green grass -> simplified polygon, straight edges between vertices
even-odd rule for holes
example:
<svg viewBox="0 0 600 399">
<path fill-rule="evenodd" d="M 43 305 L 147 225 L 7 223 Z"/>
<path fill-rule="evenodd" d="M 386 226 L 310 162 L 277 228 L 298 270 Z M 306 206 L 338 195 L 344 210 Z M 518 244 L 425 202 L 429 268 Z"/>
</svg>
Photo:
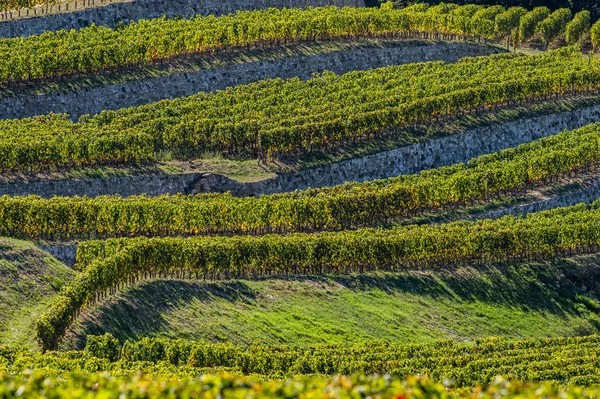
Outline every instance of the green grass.
<svg viewBox="0 0 600 399">
<path fill-rule="evenodd" d="M 597 293 L 585 289 L 600 272 L 600 255 L 582 257 L 549 263 L 534 263 L 526 265 L 477 268 L 461 268 L 443 271 L 417 271 L 392 274 L 377 274 L 342 276 L 329 276 L 251 281 L 233 281 L 216 283 L 173 280 L 152 282 L 130 288 L 105 302 L 92 308 L 74 325 L 63 344 L 64 348 L 81 347 L 87 334 L 112 333 L 121 340 L 134 340 L 147 336 L 179 338 L 248 344 L 259 342 L 268 344 L 283 343 L 301 344 L 359 342 L 374 339 L 386 339 L 400 343 L 419 343 L 442 339 L 470 341 L 478 337 L 501 336 L 520 338 L 584 335 L 600 331 L 600 319 L 597 314 Z"/>
<path fill-rule="evenodd" d="M 46 253 L 40 250 L 31 243 L 5 238 L 0 238 L 0 344 L 13 344 L 31 346 L 35 346 L 33 323 L 48 307 L 51 299 L 60 289 L 74 277 L 75 272 Z"/>
</svg>

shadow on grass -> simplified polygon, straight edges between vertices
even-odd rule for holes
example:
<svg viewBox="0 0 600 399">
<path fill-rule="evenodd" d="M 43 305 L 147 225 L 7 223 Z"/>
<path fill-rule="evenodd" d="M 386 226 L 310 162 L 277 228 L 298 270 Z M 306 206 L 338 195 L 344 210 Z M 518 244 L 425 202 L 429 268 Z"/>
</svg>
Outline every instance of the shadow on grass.
<svg viewBox="0 0 600 399">
<path fill-rule="evenodd" d="M 221 282 L 209 282 L 174 280 L 152 281 L 129 289 L 99 306 L 94 307 L 81 319 L 67 336 L 66 346 L 84 347 L 85 335 L 111 332 L 122 341 L 126 339 L 135 340 L 142 336 L 152 336 L 172 328 L 166 314 L 186 306 L 192 301 L 197 301 L 209 307 L 213 304 L 225 302 L 233 307 L 240 305 L 260 306 L 261 284 L 274 284 L 285 283 L 284 287 L 291 287 L 290 296 L 294 285 L 301 284 L 315 292 L 321 290 L 345 290 L 355 292 L 380 291 L 392 296 L 407 294 L 431 298 L 437 301 L 470 302 L 482 302 L 509 307 L 516 307 L 530 311 L 564 316 L 578 314 L 576 295 L 598 296 L 597 286 L 600 281 L 600 255 L 590 255 L 549 262 L 537 262 L 474 267 L 458 267 L 446 270 L 426 271 L 387 272 L 345 275 L 302 276 L 250 281 L 237 280 Z M 281 293 L 285 296 L 285 289 Z"/>
</svg>

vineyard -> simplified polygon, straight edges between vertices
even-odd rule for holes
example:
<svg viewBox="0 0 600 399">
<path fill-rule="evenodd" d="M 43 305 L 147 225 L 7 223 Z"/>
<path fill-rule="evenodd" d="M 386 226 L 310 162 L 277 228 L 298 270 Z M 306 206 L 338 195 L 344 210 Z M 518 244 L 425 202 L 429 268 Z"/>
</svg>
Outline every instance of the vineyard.
<svg viewBox="0 0 600 399">
<path fill-rule="evenodd" d="M 75 197 L 55 197 L 49 200 L 36 197 L 0 197 L 0 234 L 25 238 L 64 239 L 81 239 L 132 236 L 173 236 L 287 233 L 335 230 L 372 226 L 386 222 L 408 219 L 427 211 L 467 208 L 476 203 L 486 203 L 494 199 L 510 197 L 533 187 L 551 186 L 558 177 L 565 176 L 575 177 L 597 169 L 600 158 L 600 125 L 596 124 L 574 131 L 566 131 L 541 140 L 473 159 L 467 163 L 425 171 L 414 175 L 404 175 L 389 179 L 265 196 L 242 198 L 226 194 L 210 194 L 190 196 L 134 197 L 100 197 L 95 199 Z"/>
<path fill-rule="evenodd" d="M 338 76 L 327 73 L 310 81 L 290 80 L 267 80 L 212 94 L 201 93 L 196 96 L 116 111 L 106 111 L 73 124 L 65 115 L 52 115 L 0 122 L 0 168 L 5 171 L 17 170 L 30 171 L 74 167 L 148 162 L 166 152 L 176 159 L 189 159 L 205 153 L 216 153 L 234 157 L 268 159 L 281 155 L 305 153 L 319 149 L 330 149 L 345 143 L 399 134 L 401 129 L 465 113 L 474 114 L 502 106 L 594 93 L 600 78 L 598 60 L 582 56 L 576 49 L 565 49 L 530 57 L 499 55 L 464 60 L 456 64 L 427 63 L 396 66 Z M 409 78 L 417 73 L 418 79 Z"/>
<path fill-rule="evenodd" d="M 39 35 L 0 38 L 0 96 L 28 107 L 24 89 L 43 97 L 52 113 L 19 119 L 0 118 L 0 190 L 24 195 L 0 195 L 0 397 L 249 398 L 257 397 L 398 398 L 598 397 L 600 390 L 600 73 L 600 22 L 595 21 L 597 8 L 576 5 L 531 7 L 469 4 L 382 3 L 374 7 L 339 7 L 338 2 L 304 2 L 296 8 L 268 8 L 253 0 L 246 11 L 216 15 L 120 21 L 115 27 L 81 21 L 82 29 L 54 28 Z M 88 79 L 98 81 L 99 105 L 131 95 L 130 81 L 142 86 L 130 106 L 74 118 L 53 108 L 78 99 Z M 217 164 L 238 174 L 247 167 L 271 180 L 233 181 L 210 168 Z M 194 76 L 236 82 L 236 86 L 197 92 L 198 82 L 184 71 L 194 65 Z M 297 54 L 325 55 L 332 64 L 348 63 L 338 74 L 315 66 Z M 141 98 L 159 88 L 157 76 L 177 86 L 185 74 L 190 89 L 184 98 L 178 86 L 150 99 Z M 256 66 L 253 77 L 227 76 L 224 65 Z M 0 10 L 39 8 L 38 2 L 0 1 Z M 351 60 L 376 54 L 379 68 L 360 70 Z M 312 75 L 281 74 L 303 62 Z M 133 195 L 121 196 L 112 191 L 118 184 L 131 185 Z M 149 196 L 150 184 L 162 185 L 167 195 Z M 444 53 L 468 46 L 477 57 Z M 230 187 L 251 187 L 257 195 L 241 196 Z M 369 173 L 367 163 L 381 163 L 378 177 Z M 387 47 L 409 51 L 398 61 Z M 37 16 L 41 25 L 52 16 Z M 464 152 L 450 158 L 442 152 Z"/>
<path fill-rule="evenodd" d="M 247 47 L 280 46 L 291 42 L 323 40 L 342 37 L 381 36 L 436 36 L 470 38 L 480 41 L 510 37 L 513 30 L 520 28 L 520 18 L 528 13 L 522 8 L 485 7 L 446 5 L 430 7 L 420 4 L 397 10 L 389 3 L 379 8 L 317 8 L 304 10 L 292 9 L 244 12 L 221 17 L 199 17 L 188 20 L 171 20 L 161 19 L 132 23 L 121 29 L 93 27 L 71 32 L 61 31 L 25 38 L 3 39 L 0 43 L 0 54 L 6 61 L 0 68 L 0 81 L 5 84 L 28 80 L 102 71 L 108 69 L 129 67 L 154 62 L 163 62 L 175 57 L 198 56 L 207 53 Z M 590 16 L 579 14 L 571 21 L 572 15 L 568 9 L 560 9 L 539 22 L 535 29 L 541 31 L 546 43 L 567 29 L 569 42 L 575 43 L 590 27 Z"/>
<path fill-rule="evenodd" d="M 362 273 L 375 270 L 394 270 L 410 268 L 437 268 L 459 264 L 481 264 L 486 262 L 517 261 L 548 258 L 597 251 L 600 240 L 600 228 L 596 221 L 598 216 L 598 203 L 588 207 L 583 205 L 532 214 L 524 219 L 506 217 L 495 221 L 459 222 L 446 225 L 401 227 L 388 230 L 372 229 L 315 235 L 301 234 L 281 236 L 180 239 L 174 238 L 141 238 L 114 242 L 83 245 L 78 257 L 89 262 L 71 286 L 56 298 L 48 312 L 39 319 L 36 327 L 38 339 L 44 348 L 55 349 L 69 326 L 85 305 L 114 293 L 119 288 L 145 279 L 172 276 L 179 278 L 212 279 L 249 278 L 327 273 Z"/>
<path fill-rule="evenodd" d="M 558 388 L 550 384 L 525 384 L 511 383 L 501 380 L 486 388 L 476 387 L 471 390 L 463 390 L 449 394 L 442 384 L 425 379 L 413 378 L 406 382 L 396 379 L 375 376 L 321 377 L 296 377 L 283 380 L 268 381 L 252 377 L 239 377 L 226 373 L 204 376 L 198 379 L 173 380 L 165 377 L 155 378 L 144 376 L 112 378 L 98 374 L 78 374 L 64 378 L 48 377 L 44 372 L 37 372 L 25 377 L 4 377 L 1 393 L 9 397 L 25 394 L 33 398 L 45 398 L 50 394 L 57 398 L 72 398 L 75 392 L 88 392 L 97 390 L 108 395 L 153 398 L 161 398 L 166 396 L 187 397 L 201 396 L 208 398 L 255 398 L 288 396 L 293 397 L 301 396 L 335 398 L 352 398 L 361 395 L 374 395 L 370 397 L 391 398 L 399 396 L 412 399 L 433 397 L 446 398 L 469 398 L 475 396 L 481 398 L 561 398 L 569 395 L 581 398 L 595 398 L 598 394 L 597 389 L 582 389 L 578 387 Z"/>
<path fill-rule="evenodd" d="M 180 340 L 147 339 L 134 343 L 126 342 L 122 349 L 114 337 L 108 335 L 100 337 L 89 336 L 84 352 L 51 352 L 41 355 L 16 347 L 0 347 L 0 359 L 4 359 L 6 368 L 19 370 L 41 368 L 50 373 L 109 371 L 130 374 L 138 367 L 153 367 L 167 375 L 172 373 L 193 376 L 195 370 L 225 370 L 236 373 L 277 377 L 296 375 L 326 375 L 387 374 L 397 377 L 423 375 L 436 380 L 450 379 L 455 387 L 491 384 L 496 376 L 501 375 L 507 378 L 591 385 L 598 382 L 598 336 L 576 338 L 557 338 L 538 340 L 514 341 L 499 339 L 486 339 L 468 345 L 445 341 L 424 345 L 395 345 L 388 342 L 374 342 L 356 345 L 324 345 L 308 347 L 292 346 L 268 346 L 256 345 L 250 348 L 237 347 L 229 344 L 213 344 Z"/>
</svg>

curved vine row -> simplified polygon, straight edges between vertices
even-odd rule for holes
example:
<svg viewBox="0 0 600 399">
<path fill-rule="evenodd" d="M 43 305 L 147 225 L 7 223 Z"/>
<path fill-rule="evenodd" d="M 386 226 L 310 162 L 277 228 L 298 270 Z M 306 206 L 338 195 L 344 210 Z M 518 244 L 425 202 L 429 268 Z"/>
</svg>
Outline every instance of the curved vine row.
<svg viewBox="0 0 600 399">
<path fill-rule="evenodd" d="M 43 349 L 54 349 L 67 329 L 84 306 L 121 287 L 144 278 L 166 276 L 219 279 L 298 274 L 332 273 L 373 270 L 393 270 L 401 268 L 442 267 L 449 265 L 553 257 L 580 251 L 596 251 L 600 243 L 600 204 L 596 203 L 589 207 L 583 204 L 529 215 L 525 218 L 505 217 L 501 219 L 451 223 L 442 225 L 409 226 L 387 230 L 371 229 L 333 233 L 280 235 L 188 238 L 136 238 L 120 245 L 120 250 L 96 258 L 78 275 L 73 284 L 56 297 L 51 307 L 36 323 L 37 338 Z"/>
<path fill-rule="evenodd" d="M 35 36 L 0 39 L 0 58 L 4 60 L 0 67 L 0 83 L 7 83 L 74 74 L 90 73 L 158 62 L 176 57 L 185 57 L 211 53 L 229 48 L 280 46 L 288 43 L 321 40 L 331 38 L 385 35 L 415 32 L 432 33 L 463 34 L 461 28 L 470 28 L 468 21 L 463 22 L 459 13 L 449 14 L 457 6 L 441 8 L 419 5 L 397 10 L 390 3 L 380 8 L 349 8 L 325 7 L 301 9 L 278 9 L 243 11 L 224 16 L 200 16 L 189 19 L 169 19 L 163 18 L 133 22 L 120 28 L 93 26 L 79 30 L 48 32 Z"/>
</svg>

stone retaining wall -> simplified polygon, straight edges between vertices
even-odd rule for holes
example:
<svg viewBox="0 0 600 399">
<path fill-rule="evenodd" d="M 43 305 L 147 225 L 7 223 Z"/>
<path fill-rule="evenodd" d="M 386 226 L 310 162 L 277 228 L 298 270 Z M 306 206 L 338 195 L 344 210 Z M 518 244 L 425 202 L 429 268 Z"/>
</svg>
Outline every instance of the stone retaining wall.
<svg viewBox="0 0 600 399">
<path fill-rule="evenodd" d="M 186 194 L 231 191 L 233 195 L 243 196 L 267 194 L 342 184 L 351 181 L 362 181 L 385 178 L 466 161 L 475 157 L 542 138 L 559 132 L 578 128 L 600 120 L 600 104 L 578 110 L 547 115 L 479 128 L 403 147 L 323 166 L 299 171 L 252 183 L 241 183 L 220 175 L 205 173 L 173 174 L 146 176 L 117 177 L 102 179 L 44 181 L 24 184 L 0 184 L 0 194 L 17 195 L 35 194 L 45 197 L 57 195 L 86 195 L 92 197 L 100 195 L 117 194 L 125 196 L 140 194 L 156 195 L 182 193 Z"/>
<path fill-rule="evenodd" d="M 39 248 L 62 262 L 66 265 L 72 268 L 75 266 L 76 260 L 76 256 L 78 244 L 70 244 L 66 245 L 39 245 Z"/>
<path fill-rule="evenodd" d="M 65 196 L 85 195 L 89 197 L 96 197 L 102 195 L 115 195 L 128 196 L 142 194 L 155 195 L 182 193 L 187 193 L 188 189 L 197 185 L 201 186 L 201 179 L 206 177 L 206 173 L 188 173 L 184 174 L 167 174 L 147 176 L 129 176 L 94 179 L 84 179 L 62 180 L 42 181 L 23 184 L 0 184 L 0 195 L 24 196 L 31 194 L 49 198 L 56 195 Z"/>
<path fill-rule="evenodd" d="M 201 91 L 214 91 L 241 84 L 248 83 L 268 78 L 284 78 L 299 77 L 306 80 L 314 74 L 328 70 L 339 74 L 355 70 L 364 70 L 392 65 L 437 60 L 455 62 L 462 57 L 487 55 L 497 52 L 497 48 L 466 43 L 406 41 L 390 43 L 386 47 L 360 48 L 344 51 L 256 61 L 182 74 L 177 74 L 100 87 L 38 95 L 8 97 L 0 98 L 0 119 L 20 118 L 49 113 L 68 113 L 75 119 L 84 114 L 95 114 L 106 109 L 116 109 L 140 105 L 158 101 L 191 95 Z"/>
</svg>

